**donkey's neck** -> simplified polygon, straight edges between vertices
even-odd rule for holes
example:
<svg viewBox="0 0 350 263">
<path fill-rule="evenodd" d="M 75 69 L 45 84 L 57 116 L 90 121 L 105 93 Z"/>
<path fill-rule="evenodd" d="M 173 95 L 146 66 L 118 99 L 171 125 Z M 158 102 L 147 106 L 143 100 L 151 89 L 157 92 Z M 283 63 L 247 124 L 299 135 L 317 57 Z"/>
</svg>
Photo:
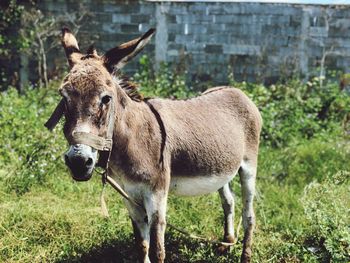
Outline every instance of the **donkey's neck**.
<svg viewBox="0 0 350 263">
<path fill-rule="evenodd" d="M 138 102 L 131 99 L 123 90 L 119 90 L 118 98 L 121 100 L 117 104 L 117 108 L 116 112 L 117 116 L 115 126 L 113 138 L 115 151 L 118 155 L 133 160 L 146 158 L 150 157 L 159 160 L 161 157 L 161 152 L 163 137 L 159 121 L 149 105 L 144 101 Z"/>
</svg>

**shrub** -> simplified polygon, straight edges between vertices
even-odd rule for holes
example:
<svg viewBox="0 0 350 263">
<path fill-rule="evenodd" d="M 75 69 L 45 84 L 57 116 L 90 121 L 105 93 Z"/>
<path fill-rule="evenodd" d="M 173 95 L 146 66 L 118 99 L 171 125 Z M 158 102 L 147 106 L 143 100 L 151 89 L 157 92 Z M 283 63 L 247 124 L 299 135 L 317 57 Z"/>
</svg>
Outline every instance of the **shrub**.
<svg viewBox="0 0 350 263">
<path fill-rule="evenodd" d="M 140 62 L 141 67 L 139 73 L 135 73 L 134 79 L 140 86 L 140 91 L 147 97 L 158 97 L 173 98 L 182 99 L 194 96 L 197 93 L 191 88 L 186 85 L 185 76 L 183 73 L 174 71 L 171 69 L 169 65 L 164 63 L 160 65 L 158 72 L 154 69 L 148 57 L 145 55 L 141 57 Z"/>
<path fill-rule="evenodd" d="M 0 32 L 0 62 L 2 66 L 0 68 L 0 90 L 6 89 L 9 84 L 15 84 L 17 80 L 18 76 L 18 72 L 19 60 L 18 58 L 19 54 L 19 50 L 27 46 L 28 42 L 27 43 L 26 39 L 21 38 L 18 32 L 18 28 L 20 23 L 21 14 L 22 14 L 24 10 L 24 6 L 17 4 L 17 1 L 13 0 L 1 1 Z"/>
<path fill-rule="evenodd" d="M 57 162 L 64 150 L 62 143 L 53 143 L 56 141 L 63 141 L 62 134 L 53 133 L 49 133 L 43 125 L 55 106 L 58 99 L 56 93 L 51 89 L 47 90 L 39 89 L 28 89 L 24 95 L 20 96 L 15 88 L 11 88 L 4 92 L 0 93 L 0 145 L 0 168 L 4 174 L 0 180 L 3 180 L 8 191 L 14 191 L 18 194 L 22 194 L 29 190 L 32 185 L 37 183 L 41 184 L 45 182 L 45 178 L 50 171 L 55 170 L 57 165 L 62 162 Z"/>
<path fill-rule="evenodd" d="M 262 133 L 262 141 L 270 145 L 279 147 L 285 145 L 290 142 L 304 138 L 308 139 L 320 133 L 340 133 L 342 125 L 344 126 L 349 119 L 350 105 L 350 97 L 347 93 L 340 90 L 339 84 L 333 81 L 324 81 L 324 86 L 321 87 L 319 78 L 313 78 L 313 80 L 303 84 L 300 80 L 291 80 L 285 84 L 278 84 L 269 86 L 265 86 L 261 84 L 253 84 L 244 82 L 238 83 L 231 80 L 231 85 L 242 89 L 256 103 L 260 110 L 264 121 Z"/>
<path fill-rule="evenodd" d="M 269 179 L 274 180 L 278 183 L 286 183 L 300 187 L 315 180 L 321 181 L 340 170 L 346 170 L 350 168 L 348 161 L 350 157 L 350 148 L 348 144 L 344 139 L 339 137 L 318 136 L 308 140 L 302 139 L 296 143 L 291 143 L 287 146 L 280 149 L 274 149 L 270 147 L 262 147 L 260 153 L 263 164 L 267 164 L 266 169 L 265 167 L 261 167 L 269 177 Z"/>
<path fill-rule="evenodd" d="M 349 194 L 350 190 L 350 171 L 340 171 L 321 183 L 310 183 L 305 189 L 305 193 L 301 200 L 308 220 L 307 237 L 306 244 L 311 252 L 316 253 L 322 258 L 324 262 L 349 262 L 350 258 L 350 223 L 349 210 L 350 198 Z"/>
</svg>

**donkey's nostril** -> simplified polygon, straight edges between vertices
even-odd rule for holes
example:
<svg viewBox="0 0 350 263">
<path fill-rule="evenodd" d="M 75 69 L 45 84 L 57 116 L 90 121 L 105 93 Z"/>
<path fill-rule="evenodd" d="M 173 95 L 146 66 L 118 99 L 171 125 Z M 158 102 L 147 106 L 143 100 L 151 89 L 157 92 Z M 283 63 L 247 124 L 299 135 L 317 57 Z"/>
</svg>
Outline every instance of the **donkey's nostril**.
<svg viewBox="0 0 350 263">
<path fill-rule="evenodd" d="M 91 166 L 93 163 L 93 159 L 92 158 L 88 158 L 85 164 L 87 165 L 85 166 Z"/>
<path fill-rule="evenodd" d="M 65 163 L 68 165 L 70 163 L 69 158 L 67 154 L 64 155 L 65 161 Z"/>
</svg>

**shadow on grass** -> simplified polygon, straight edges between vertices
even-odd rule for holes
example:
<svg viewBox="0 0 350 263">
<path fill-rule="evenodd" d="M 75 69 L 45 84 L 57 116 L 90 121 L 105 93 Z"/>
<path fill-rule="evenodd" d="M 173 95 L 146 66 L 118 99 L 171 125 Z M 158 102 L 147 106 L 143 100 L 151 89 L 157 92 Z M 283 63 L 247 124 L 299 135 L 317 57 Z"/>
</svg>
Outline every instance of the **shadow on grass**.
<svg viewBox="0 0 350 263">
<path fill-rule="evenodd" d="M 166 234 L 165 240 L 166 256 L 165 262 L 169 263 L 206 262 L 239 262 L 239 257 L 236 256 L 235 253 L 229 252 L 225 254 L 220 253 L 215 245 L 204 243 L 182 236 L 170 232 Z M 81 262 L 84 263 L 126 263 L 137 262 L 137 255 L 134 246 L 133 236 L 131 236 L 126 240 L 120 240 L 110 241 L 81 254 L 78 256 L 69 257 L 62 260 L 56 261 L 56 263 Z"/>
<path fill-rule="evenodd" d="M 104 243 L 99 246 L 95 247 L 89 251 L 84 252 L 78 256 L 74 256 L 66 258 L 62 260 L 56 261 L 56 263 L 80 262 L 85 263 L 126 263 L 137 262 L 136 253 L 133 248 L 134 243 L 131 238 L 127 240 L 120 240 L 108 241 L 108 243 Z"/>
</svg>

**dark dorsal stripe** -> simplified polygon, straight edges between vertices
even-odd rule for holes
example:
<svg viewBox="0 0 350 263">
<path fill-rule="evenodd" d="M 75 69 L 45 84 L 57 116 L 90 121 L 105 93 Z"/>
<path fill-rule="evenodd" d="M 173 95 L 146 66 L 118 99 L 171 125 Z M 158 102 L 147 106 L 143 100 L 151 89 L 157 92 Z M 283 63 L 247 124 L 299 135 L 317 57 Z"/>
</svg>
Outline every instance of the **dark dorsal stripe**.
<svg viewBox="0 0 350 263">
<path fill-rule="evenodd" d="M 166 142 L 166 138 L 167 136 L 165 126 L 163 121 L 159 113 L 151 103 L 149 100 L 150 99 L 144 99 L 145 103 L 147 104 L 151 111 L 154 115 L 158 123 L 160 129 L 161 137 L 162 141 L 161 139 L 160 156 L 159 162 L 163 167 L 164 163 L 164 153 Z"/>
</svg>

